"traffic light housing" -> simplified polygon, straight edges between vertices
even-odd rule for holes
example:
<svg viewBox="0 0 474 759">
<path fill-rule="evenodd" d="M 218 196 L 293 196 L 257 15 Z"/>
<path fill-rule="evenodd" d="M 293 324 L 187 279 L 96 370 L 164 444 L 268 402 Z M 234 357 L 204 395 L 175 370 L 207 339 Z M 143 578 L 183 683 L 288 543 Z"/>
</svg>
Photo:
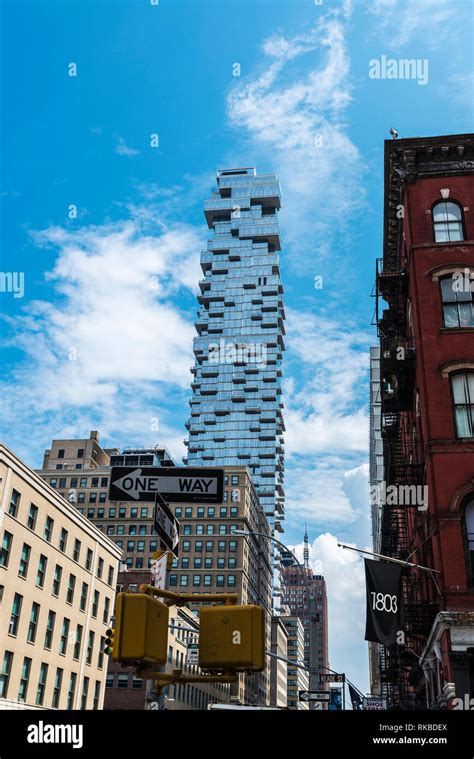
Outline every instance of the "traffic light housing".
<svg viewBox="0 0 474 759">
<path fill-rule="evenodd" d="M 106 645 L 109 640 L 113 660 L 124 664 L 138 662 L 157 665 L 165 664 L 167 659 L 168 637 L 169 607 L 157 599 L 142 593 L 124 593 L 117 594 L 115 613 L 115 627 L 107 631 Z"/>
<path fill-rule="evenodd" d="M 104 643 L 104 652 L 106 655 L 110 655 L 113 653 L 113 649 L 115 640 L 115 626 L 106 630 L 106 635 Z"/>
<path fill-rule="evenodd" d="M 200 610 L 199 665 L 202 669 L 211 671 L 226 670 L 254 672 L 265 670 L 265 621 L 263 608 L 255 605 L 220 605 L 216 606 L 204 607 Z"/>
</svg>

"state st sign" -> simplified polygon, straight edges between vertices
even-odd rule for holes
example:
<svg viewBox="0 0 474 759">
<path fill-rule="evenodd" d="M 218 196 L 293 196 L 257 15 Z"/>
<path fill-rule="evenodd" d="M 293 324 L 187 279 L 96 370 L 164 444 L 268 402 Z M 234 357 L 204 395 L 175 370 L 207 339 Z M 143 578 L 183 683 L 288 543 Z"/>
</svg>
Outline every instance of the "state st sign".
<svg viewBox="0 0 474 759">
<path fill-rule="evenodd" d="M 223 483 L 224 475 L 223 470 L 215 469 L 180 467 L 112 467 L 110 480 L 109 501 L 122 501 L 155 502 L 158 493 L 166 502 L 181 503 L 221 503 L 223 499 Z"/>
</svg>

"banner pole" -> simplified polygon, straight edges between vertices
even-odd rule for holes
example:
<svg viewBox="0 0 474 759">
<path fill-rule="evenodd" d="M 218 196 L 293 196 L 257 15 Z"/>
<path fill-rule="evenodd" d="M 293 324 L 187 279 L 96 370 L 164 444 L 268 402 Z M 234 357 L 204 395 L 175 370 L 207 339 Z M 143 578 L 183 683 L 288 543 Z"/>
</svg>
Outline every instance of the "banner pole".
<svg viewBox="0 0 474 759">
<path fill-rule="evenodd" d="M 435 569 L 421 565 L 398 559 L 365 550 L 342 543 L 337 543 L 338 547 L 355 551 L 364 554 L 378 558 L 382 559 L 382 560 L 414 568 L 418 568 L 431 573 L 435 572 L 436 573 L 441 574 L 440 570 Z"/>
</svg>

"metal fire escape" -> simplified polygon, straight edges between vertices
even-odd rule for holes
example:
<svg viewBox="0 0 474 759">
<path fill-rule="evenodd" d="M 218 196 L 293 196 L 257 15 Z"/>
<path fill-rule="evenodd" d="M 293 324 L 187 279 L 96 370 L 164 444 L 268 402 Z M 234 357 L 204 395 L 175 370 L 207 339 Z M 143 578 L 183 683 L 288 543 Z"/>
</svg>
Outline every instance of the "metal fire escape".
<svg viewBox="0 0 474 759">
<path fill-rule="evenodd" d="M 424 486 L 425 463 L 417 458 L 418 454 L 407 425 L 410 412 L 414 405 L 415 373 L 415 346 L 407 336 L 406 311 L 408 288 L 408 274 L 400 264 L 390 263 L 390 267 L 379 258 L 376 271 L 376 316 L 380 347 L 380 369 L 383 449 L 386 488 L 393 486 Z M 420 602 L 416 587 L 416 574 L 407 567 L 403 577 L 403 592 L 405 615 L 404 630 L 406 642 L 402 645 L 379 646 L 379 662 L 382 693 L 390 708 L 401 709 L 425 708 L 425 704 L 421 699 L 422 674 L 418 665 L 418 657 L 431 627 L 436 611 L 432 602 Z M 410 558 L 415 548 L 414 540 L 419 513 L 416 509 L 399 501 L 382 505 L 381 524 L 381 553 L 401 560 Z M 380 298 L 384 299 L 389 307 L 380 313 Z"/>
</svg>

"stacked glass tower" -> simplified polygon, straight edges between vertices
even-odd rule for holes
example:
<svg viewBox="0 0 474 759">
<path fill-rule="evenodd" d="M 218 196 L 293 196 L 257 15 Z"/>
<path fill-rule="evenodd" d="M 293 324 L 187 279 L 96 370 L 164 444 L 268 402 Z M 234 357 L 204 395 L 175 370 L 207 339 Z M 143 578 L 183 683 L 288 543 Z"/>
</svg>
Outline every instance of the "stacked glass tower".
<svg viewBox="0 0 474 759">
<path fill-rule="evenodd" d="M 274 174 L 257 175 L 254 167 L 217 171 L 217 189 L 205 203 L 205 218 L 213 234 L 200 258 L 204 277 L 200 281 L 199 308 L 196 328 L 198 335 L 194 340 L 195 365 L 191 370 L 193 375 L 190 418 L 186 425 L 189 431 L 187 463 L 191 466 L 246 465 L 254 482 L 263 508 L 273 529 L 282 533 L 284 512 L 284 457 L 281 389 L 284 324 L 285 318 L 279 260 L 280 238 L 277 214 L 280 204 L 280 186 Z"/>
</svg>

